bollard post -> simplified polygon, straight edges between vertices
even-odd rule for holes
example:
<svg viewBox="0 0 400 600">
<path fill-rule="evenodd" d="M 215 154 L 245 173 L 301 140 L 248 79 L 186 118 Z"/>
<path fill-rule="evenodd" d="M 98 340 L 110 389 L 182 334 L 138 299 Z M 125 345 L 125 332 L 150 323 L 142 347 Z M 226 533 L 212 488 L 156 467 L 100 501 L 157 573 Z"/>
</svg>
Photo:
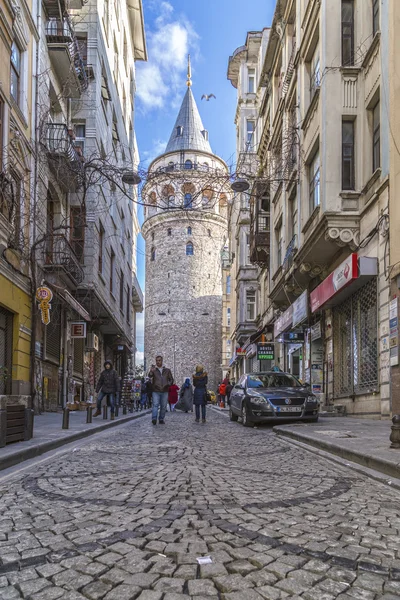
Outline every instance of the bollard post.
<svg viewBox="0 0 400 600">
<path fill-rule="evenodd" d="M 64 408 L 63 411 L 62 429 L 69 429 L 69 415 L 70 411 L 68 408 Z"/>
<path fill-rule="evenodd" d="M 127 413 L 127 407 L 125 403 L 123 405 L 123 415 L 126 415 Z"/>
<path fill-rule="evenodd" d="M 107 420 L 108 416 L 108 406 L 107 404 L 103 406 L 103 420 Z"/>
<path fill-rule="evenodd" d="M 93 407 L 89 406 L 87 408 L 87 416 L 86 423 L 92 423 L 92 408 Z"/>
<path fill-rule="evenodd" d="M 118 417 L 119 415 L 119 407 L 118 403 L 115 407 L 115 417 Z"/>
<path fill-rule="evenodd" d="M 391 443 L 390 448 L 399 449 L 400 449 L 400 415 L 394 415 L 392 419 L 391 433 L 390 438 Z"/>
</svg>

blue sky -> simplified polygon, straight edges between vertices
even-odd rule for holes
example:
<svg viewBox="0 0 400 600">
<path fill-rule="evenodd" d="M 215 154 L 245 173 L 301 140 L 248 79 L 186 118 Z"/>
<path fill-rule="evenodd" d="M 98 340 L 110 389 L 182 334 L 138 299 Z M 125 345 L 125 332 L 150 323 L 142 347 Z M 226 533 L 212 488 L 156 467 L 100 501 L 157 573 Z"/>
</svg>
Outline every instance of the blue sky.
<svg viewBox="0 0 400 600">
<path fill-rule="evenodd" d="M 146 168 L 152 159 L 163 152 L 173 127 L 186 87 L 187 53 L 191 54 L 193 91 L 205 127 L 208 131 L 213 152 L 222 157 L 229 165 L 234 161 L 236 135 L 233 121 L 236 108 L 236 91 L 226 77 L 229 57 L 237 47 L 243 45 L 248 31 L 258 31 L 271 24 L 275 4 L 275 0 L 201 0 L 195 2 L 184 0 L 143 0 L 145 25 L 148 50 L 148 62 L 136 64 L 137 80 L 135 126 L 142 166 Z M 144 290 L 144 242 L 139 235 L 138 246 L 138 278 Z M 141 352 L 143 347 L 142 318 L 138 323 L 138 333 L 137 346 Z M 214 93 L 217 98 L 201 102 L 201 95 Z"/>
</svg>

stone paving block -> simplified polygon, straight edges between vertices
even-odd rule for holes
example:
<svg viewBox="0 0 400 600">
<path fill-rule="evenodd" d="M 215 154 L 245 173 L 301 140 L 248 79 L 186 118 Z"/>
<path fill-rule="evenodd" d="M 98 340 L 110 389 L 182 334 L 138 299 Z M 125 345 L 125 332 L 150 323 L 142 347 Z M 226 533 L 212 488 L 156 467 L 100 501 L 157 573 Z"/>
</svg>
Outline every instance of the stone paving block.
<svg viewBox="0 0 400 600">
<path fill-rule="evenodd" d="M 277 576 L 279 578 L 284 578 L 290 571 L 294 571 L 296 567 L 289 565 L 288 565 L 279 561 L 275 561 L 266 566 L 265 569 L 270 572 Z"/>
<path fill-rule="evenodd" d="M 257 593 L 265 600 L 281 600 L 279 599 L 289 596 L 285 593 L 278 589 L 268 585 L 256 588 Z"/>
<path fill-rule="evenodd" d="M 20 592 L 14 587 L 12 586 L 7 586 L 9 587 L 2 588 L 1 591 L 1 599 L 4 600 L 13 600 L 21 598 Z"/>
<path fill-rule="evenodd" d="M 221 576 L 229 574 L 226 568 L 223 564 L 213 563 L 209 563 L 211 564 L 200 565 L 200 578 L 204 579 Z"/>
<path fill-rule="evenodd" d="M 122 560 L 122 556 L 120 554 L 113 552 L 109 552 L 106 554 L 104 554 L 98 557 L 96 560 L 106 565 L 111 567 L 115 565 L 118 562 Z"/>
<path fill-rule="evenodd" d="M 48 563 L 46 564 L 35 567 L 36 571 L 43 577 L 49 578 L 50 577 L 64 570 L 64 569 L 61 565 L 57 564 Z"/>
<path fill-rule="evenodd" d="M 123 542 L 116 542 L 118 543 L 112 545 L 107 548 L 111 552 L 115 552 L 122 555 L 125 555 L 132 551 L 132 547 L 128 544 Z"/>
<path fill-rule="evenodd" d="M 163 594 L 164 593 L 160 592 L 145 590 L 147 591 L 142 591 L 142 593 L 138 596 L 137 600 L 162 600 Z"/>
<path fill-rule="evenodd" d="M 141 592 L 141 588 L 134 586 L 121 584 L 106 594 L 103 600 L 133 600 L 138 597 Z"/>
<path fill-rule="evenodd" d="M 337 595 L 333 595 L 327 592 L 323 592 L 322 590 L 318 588 L 314 588 L 307 591 L 302 594 L 302 598 L 306 600 L 335 600 L 337 597 L 341 599 L 342 600 L 342 593 L 338 596 Z"/>
<path fill-rule="evenodd" d="M 7 578 L 10 584 L 14 585 L 18 582 L 26 581 L 31 580 L 38 579 L 38 574 L 34 568 L 28 568 L 21 571 L 17 571 L 11 572 L 7 574 Z"/>
<path fill-rule="evenodd" d="M 191 596 L 217 596 L 218 592 L 214 585 L 212 581 L 204 579 L 198 580 L 188 580 L 188 591 Z"/>
<path fill-rule="evenodd" d="M 90 600 L 100 600 L 112 589 L 111 585 L 101 581 L 94 581 L 82 589 L 82 594 Z"/>
<path fill-rule="evenodd" d="M 274 558 L 268 554 L 256 553 L 258 554 L 254 554 L 248 558 L 249 562 L 250 562 L 256 566 L 256 567 L 261 568 L 269 564 L 274 561 Z"/>
<path fill-rule="evenodd" d="M 244 576 L 250 573 L 256 569 L 255 565 L 254 565 L 248 561 L 244 560 L 236 560 L 226 565 L 226 567 L 229 573 L 238 573 Z"/>
<path fill-rule="evenodd" d="M 370 573 L 360 573 L 353 583 L 353 587 L 358 587 L 378 593 L 383 591 L 383 582 L 382 578 Z"/>
<path fill-rule="evenodd" d="M 254 587 L 254 584 L 247 579 L 238 574 L 233 574 L 231 575 L 223 576 L 213 578 L 214 582 L 219 591 L 226 593 L 245 589 Z"/>
<path fill-rule="evenodd" d="M 221 595 L 221 599 L 224 600 L 244 600 L 244 598 L 247 600 L 262 600 L 263 597 L 255 590 L 251 589 L 249 589 L 244 592 L 240 591 L 240 592 L 225 593 Z"/>
<path fill-rule="evenodd" d="M 92 582 L 92 577 L 82 574 L 78 572 L 73 569 L 69 569 L 59 573 L 53 576 L 52 579 L 56 586 L 64 587 L 68 590 L 73 590 L 77 591 Z"/>
<path fill-rule="evenodd" d="M 169 592 L 174 593 L 182 593 L 185 584 L 185 580 L 178 578 L 174 579 L 165 577 L 158 580 L 157 583 L 152 587 L 157 591 L 161 591 L 165 593 Z"/>
<path fill-rule="evenodd" d="M 257 570 L 245 576 L 245 579 L 251 582 L 254 586 L 259 587 L 267 585 L 274 585 L 278 580 L 276 575 L 264 569 L 260 569 L 262 570 Z"/>
<path fill-rule="evenodd" d="M 52 585 L 50 581 L 42 578 L 32 579 L 25 581 L 20 581 L 16 586 L 21 592 L 24 598 L 28 597 Z"/>
<path fill-rule="evenodd" d="M 62 597 L 66 598 L 65 594 L 65 590 L 63 588 L 51 586 L 37 593 L 30 596 L 30 600 L 57 600 Z"/>
<path fill-rule="evenodd" d="M 174 577 L 182 578 L 187 580 L 196 578 L 197 572 L 197 566 L 195 565 L 180 565 L 174 572 Z"/>
</svg>

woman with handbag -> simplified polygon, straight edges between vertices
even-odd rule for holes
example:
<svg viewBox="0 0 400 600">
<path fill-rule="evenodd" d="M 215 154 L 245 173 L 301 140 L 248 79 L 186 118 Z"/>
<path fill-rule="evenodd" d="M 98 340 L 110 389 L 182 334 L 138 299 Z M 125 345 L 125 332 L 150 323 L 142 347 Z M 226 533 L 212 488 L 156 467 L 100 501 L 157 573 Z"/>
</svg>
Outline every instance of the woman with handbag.
<svg viewBox="0 0 400 600">
<path fill-rule="evenodd" d="M 206 423 L 206 412 L 207 394 L 207 390 L 206 386 L 208 381 L 208 376 L 204 369 L 202 365 L 196 366 L 196 371 L 193 377 L 194 394 L 194 398 L 193 402 L 195 407 L 195 411 L 196 417 L 195 421 L 200 423 L 200 406 L 201 408 L 202 424 Z"/>
</svg>

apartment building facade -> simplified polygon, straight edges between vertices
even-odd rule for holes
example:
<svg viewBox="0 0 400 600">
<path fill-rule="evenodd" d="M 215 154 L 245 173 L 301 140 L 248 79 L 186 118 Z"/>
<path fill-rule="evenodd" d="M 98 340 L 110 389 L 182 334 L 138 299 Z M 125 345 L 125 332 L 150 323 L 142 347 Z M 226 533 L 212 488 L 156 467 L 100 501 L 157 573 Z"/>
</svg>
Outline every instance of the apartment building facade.
<svg viewBox="0 0 400 600">
<path fill-rule="evenodd" d="M 87 400 L 94 396 L 96 383 L 105 359 L 111 359 L 121 377 L 135 351 L 135 312 L 142 310 L 142 293 L 136 277 L 136 239 L 139 229 L 136 206 L 137 194 L 133 186 L 123 182 L 124 173 L 132 170 L 139 161 L 133 123 L 135 84 L 134 62 L 147 59 L 141 2 L 89 2 L 84 4 L 77 0 L 67 4 L 42 0 L 40 65 L 38 81 L 38 177 L 35 209 L 37 225 L 35 235 L 37 268 L 34 274 L 34 282 L 50 289 L 53 296 L 49 324 L 43 324 L 36 312 L 35 345 L 35 393 L 39 407 L 53 410 L 69 401 Z"/>
<path fill-rule="evenodd" d="M 35 115 L 35 96 L 36 52 L 38 33 L 34 18 L 36 7 L 35 2 L 21 2 L 17 0 L 12 3 L 5 1 L 0 3 L 0 157 L 0 384 L 0 395 L 10 395 L 29 396 L 31 384 L 30 378 L 31 368 L 31 295 L 29 281 L 29 266 L 24 256 L 24 249 L 32 234 L 32 223 L 28 215 L 33 198 L 32 189 L 35 171 L 33 146 Z"/>
<path fill-rule="evenodd" d="M 387 79 L 386 53 L 381 31 L 387 29 L 387 16 L 379 2 L 282 0 L 277 4 L 266 50 L 260 70 L 256 68 L 258 121 L 255 133 L 260 169 L 257 177 L 252 179 L 250 246 L 255 248 L 253 259 L 259 264 L 255 335 L 247 340 L 244 350 L 261 339 L 274 342 L 274 358 L 270 362 L 308 382 L 324 403 L 345 406 L 349 414 L 379 418 L 390 415 L 389 362 L 389 301 L 388 176 L 389 170 L 387 105 L 382 97 Z M 256 241 L 259 217 L 268 221 L 269 255 L 260 265 Z"/>
<path fill-rule="evenodd" d="M 230 275 L 230 333 L 232 345 L 232 355 L 230 361 L 231 376 L 235 381 L 246 370 L 252 370 L 252 356 L 246 356 L 245 349 L 246 341 L 257 332 L 257 318 L 256 299 L 259 291 L 257 264 L 250 259 L 250 239 L 251 221 L 250 217 L 251 201 L 251 191 L 245 190 L 235 192 L 232 203 L 229 207 L 229 232 L 230 236 L 229 249 Z M 236 170 L 240 177 L 254 179 L 258 171 L 257 139 L 255 133 L 258 121 L 257 86 L 257 73 L 260 67 L 259 62 L 267 44 L 269 29 L 262 31 L 249 32 L 244 45 L 237 48 L 229 59 L 227 76 L 233 86 L 237 91 L 237 107 L 235 116 L 236 136 L 237 143 L 236 150 Z"/>
</svg>

